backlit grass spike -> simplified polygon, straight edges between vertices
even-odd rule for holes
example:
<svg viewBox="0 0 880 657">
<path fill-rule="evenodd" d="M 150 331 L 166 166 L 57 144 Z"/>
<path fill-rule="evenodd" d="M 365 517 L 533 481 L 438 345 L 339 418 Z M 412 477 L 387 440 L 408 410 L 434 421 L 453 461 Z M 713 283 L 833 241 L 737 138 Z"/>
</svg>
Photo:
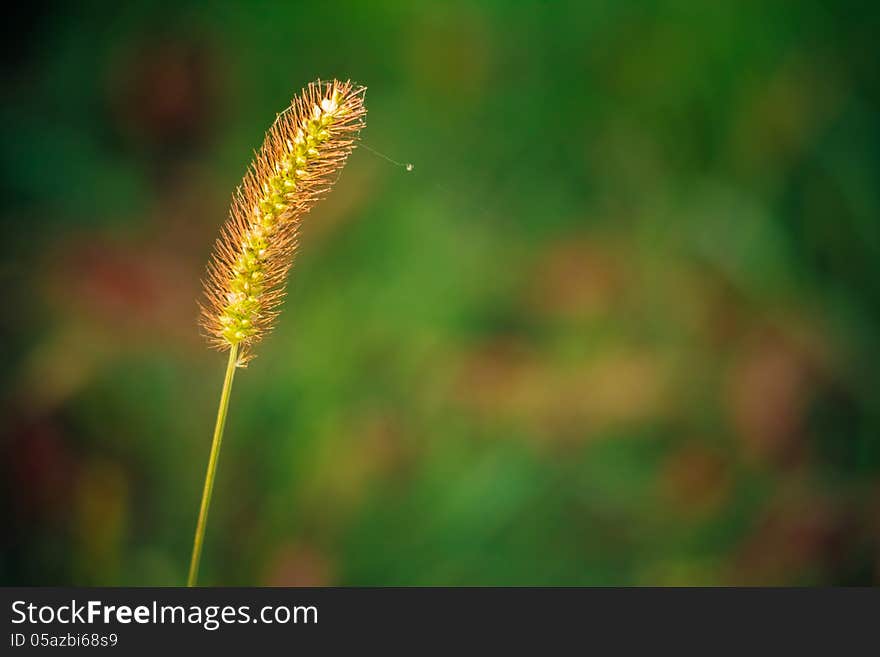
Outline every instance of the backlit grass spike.
<svg viewBox="0 0 880 657">
<path fill-rule="evenodd" d="M 201 323 L 212 345 L 222 350 L 238 346 L 238 361 L 241 365 L 250 357 L 250 348 L 270 331 L 284 296 L 284 287 L 297 245 L 298 231 L 303 217 L 317 200 L 330 189 L 355 144 L 359 132 L 365 125 L 364 87 L 340 81 L 324 82 L 318 81 L 308 85 L 277 118 L 233 199 L 228 220 L 224 226 L 208 268 Z"/>
</svg>

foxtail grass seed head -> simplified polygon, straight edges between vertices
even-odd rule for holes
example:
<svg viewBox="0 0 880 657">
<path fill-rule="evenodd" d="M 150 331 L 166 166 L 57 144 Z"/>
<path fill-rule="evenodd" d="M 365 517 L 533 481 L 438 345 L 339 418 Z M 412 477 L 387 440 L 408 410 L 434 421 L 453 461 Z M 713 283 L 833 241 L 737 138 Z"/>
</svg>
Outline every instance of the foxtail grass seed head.
<svg viewBox="0 0 880 657">
<path fill-rule="evenodd" d="M 251 347 L 270 331 L 284 296 L 284 287 L 298 243 L 298 233 L 302 219 L 316 201 L 329 191 L 357 140 L 359 132 L 365 125 L 364 87 L 345 81 L 323 82 L 319 80 L 308 85 L 277 118 L 267 133 L 263 144 L 233 199 L 229 217 L 216 244 L 208 269 L 201 315 L 201 324 L 212 346 L 225 351 L 237 345 L 240 365 L 249 360 Z"/>
</svg>

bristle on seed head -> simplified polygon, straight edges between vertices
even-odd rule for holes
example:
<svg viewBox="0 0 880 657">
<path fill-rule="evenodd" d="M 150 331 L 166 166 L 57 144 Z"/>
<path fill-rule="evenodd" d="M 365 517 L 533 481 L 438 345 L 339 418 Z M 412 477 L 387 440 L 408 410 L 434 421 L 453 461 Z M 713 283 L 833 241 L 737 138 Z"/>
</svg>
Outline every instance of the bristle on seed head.
<svg viewBox="0 0 880 657">
<path fill-rule="evenodd" d="M 365 124 L 364 87 L 348 82 L 323 82 L 319 80 L 308 85 L 277 118 L 267 133 L 263 144 L 233 199 L 229 217 L 216 244 L 208 269 L 201 315 L 201 324 L 212 346 L 225 351 L 236 344 L 239 348 L 239 362 L 244 363 L 250 356 L 250 348 L 270 331 L 284 295 L 284 287 L 297 245 L 297 235 L 303 217 L 317 200 L 331 188 Z"/>
</svg>

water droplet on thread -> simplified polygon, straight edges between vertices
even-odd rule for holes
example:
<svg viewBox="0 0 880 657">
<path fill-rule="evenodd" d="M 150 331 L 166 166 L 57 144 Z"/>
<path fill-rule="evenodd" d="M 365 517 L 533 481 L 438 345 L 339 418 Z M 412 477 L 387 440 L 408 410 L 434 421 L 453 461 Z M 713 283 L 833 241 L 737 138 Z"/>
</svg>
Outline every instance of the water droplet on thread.
<svg viewBox="0 0 880 657">
<path fill-rule="evenodd" d="M 378 157 L 398 167 L 403 168 L 406 172 L 410 172 L 414 170 L 414 164 L 409 162 L 406 163 L 398 161 L 374 149 L 365 143 L 359 144 L 364 148 Z"/>
</svg>

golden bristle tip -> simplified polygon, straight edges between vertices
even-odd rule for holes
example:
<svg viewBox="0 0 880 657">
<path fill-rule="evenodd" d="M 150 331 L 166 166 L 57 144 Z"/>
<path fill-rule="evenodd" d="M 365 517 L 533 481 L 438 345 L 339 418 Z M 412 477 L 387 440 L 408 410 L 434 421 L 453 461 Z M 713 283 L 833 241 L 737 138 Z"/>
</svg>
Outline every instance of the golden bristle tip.
<svg viewBox="0 0 880 657">
<path fill-rule="evenodd" d="M 302 219 L 316 201 L 328 192 L 357 141 L 359 132 L 365 125 L 364 87 L 348 81 L 323 82 L 319 80 L 308 85 L 274 121 L 233 199 L 228 220 L 223 227 L 207 269 L 200 323 L 211 345 L 223 351 L 238 346 L 238 365 L 243 366 L 251 356 L 251 348 L 270 331 L 283 298 L 286 279 L 297 247 L 297 236 Z"/>
</svg>

